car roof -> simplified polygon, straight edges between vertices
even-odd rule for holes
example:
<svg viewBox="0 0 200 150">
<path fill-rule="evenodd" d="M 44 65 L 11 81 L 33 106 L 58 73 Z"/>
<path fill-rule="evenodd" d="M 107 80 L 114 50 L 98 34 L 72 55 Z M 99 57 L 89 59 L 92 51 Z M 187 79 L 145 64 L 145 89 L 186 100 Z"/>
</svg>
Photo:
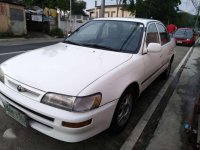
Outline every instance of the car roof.
<svg viewBox="0 0 200 150">
<path fill-rule="evenodd" d="M 180 29 L 189 30 L 193 30 L 193 28 L 177 28 Z"/>
<path fill-rule="evenodd" d="M 118 17 L 114 18 L 98 18 L 93 20 L 109 20 L 124 21 L 130 21 L 143 23 L 145 26 L 149 23 L 152 22 L 160 22 L 160 21 L 152 19 L 140 18 L 125 18 Z"/>
</svg>

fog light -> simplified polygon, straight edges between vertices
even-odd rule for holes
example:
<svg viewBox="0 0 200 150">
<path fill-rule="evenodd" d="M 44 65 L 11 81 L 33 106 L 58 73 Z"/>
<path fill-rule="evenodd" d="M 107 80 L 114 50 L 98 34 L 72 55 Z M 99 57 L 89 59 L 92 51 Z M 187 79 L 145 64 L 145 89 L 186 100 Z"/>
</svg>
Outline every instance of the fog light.
<svg viewBox="0 0 200 150">
<path fill-rule="evenodd" d="M 63 120 L 62 125 L 62 126 L 70 128 L 78 128 L 86 126 L 90 124 L 91 124 L 92 120 L 93 119 L 89 119 L 89 120 L 77 123 L 64 122 Z"/>
</svg>

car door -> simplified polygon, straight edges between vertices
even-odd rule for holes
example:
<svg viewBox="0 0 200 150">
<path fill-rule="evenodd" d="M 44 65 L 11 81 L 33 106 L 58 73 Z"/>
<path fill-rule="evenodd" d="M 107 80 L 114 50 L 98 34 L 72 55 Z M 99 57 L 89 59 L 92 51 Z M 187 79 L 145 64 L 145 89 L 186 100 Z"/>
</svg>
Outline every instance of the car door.
<svg viewBox="0 0 200 150">
<path fill-rule="evenodd" d="M 162 51 L 153 53 L 154 52 L 148 52 L 147 48 L 150 43 L 159 43 L 160 45 L 160 40 L 158 31 L 155 23 L 150 23 L 149 25 L 148 23 L 146 34 L 145 47 L 143 53 L 143 58 L 145 70 L 145 77 L 142 82 L 141 85 L 143 88 L 144 89 L 156 78 L 162 65 L 162 53 L 160 52 Z"/>
<path fill-rule="evenodd" d="M 161 50 L 161 55 L 162 61 L 161 59 L 162 63 L 161 62 L 162 66 L 165 66 L 170 61 L 172 49 L 173 49 L 172 44 L 170 42 L 170 38 L 168 34 L 166 29 L 163 24 L 159 23 L 157 23 L 157 26 L 160 37 L 160 41 L 162 49 Z"/>
</svg>

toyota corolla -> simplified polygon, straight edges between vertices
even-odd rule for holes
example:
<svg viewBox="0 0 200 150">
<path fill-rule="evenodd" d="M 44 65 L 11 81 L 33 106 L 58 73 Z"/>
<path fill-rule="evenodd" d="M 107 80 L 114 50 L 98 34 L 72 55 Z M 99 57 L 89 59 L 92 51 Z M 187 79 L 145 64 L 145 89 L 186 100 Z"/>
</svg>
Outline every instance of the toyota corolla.
<svg viewBox="0 0 200 150">
<path fill-rule="evenodd" d="M 62 141 L 71 142 L 78 142 L 89 138 L 109 128 L 115 132 L 121 131 L 127 124 L 134 106 L 134 102 L 144 89 L 157 77 L 161 74 L 166 79 L 169 75 L 174 56 L 175 41 L 170 39 L 165 27 L 160 21 L 155 20 L 127 18 L 108 18 L 104 19 L 97 19 L 90 21 L 76 30 L 62 42 L 54 45 L 30 51 L 12 58 L 6 61 L 0 65 L 0 106 L 4 109 L 7 114 L 26 127 L 29 126 L 47 135 Z"/>
</svg>

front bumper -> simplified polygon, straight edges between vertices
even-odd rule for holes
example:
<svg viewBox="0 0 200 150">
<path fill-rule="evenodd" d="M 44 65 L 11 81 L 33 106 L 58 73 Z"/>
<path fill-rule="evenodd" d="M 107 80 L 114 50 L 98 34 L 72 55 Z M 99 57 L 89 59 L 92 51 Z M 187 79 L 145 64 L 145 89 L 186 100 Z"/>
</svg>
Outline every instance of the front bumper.
<svg viewBox="0 0 200 150">
<path fill-rule="evenodd" d="M 113 114 L 117 104 L 117 100 L 111 102 L 96 109 L 86 112 L 70 112 L 52 107 L 33 100 L 23 95 L 18 92 L 14 91 L 0 82 L 0 106 L 4 108 L 8 104 L 19 110 L 28 116 L 29 120 L 28 124 L 33 128 L 49 136 L 62 141 L 69 142 L 78 142 L 89 138 L 101 132 L 109 127 L 112 119 Z M 65 127 L 61 124 L 64 122 L 77 123 L 86 121 L 92 119 L 92 122 L 88 125 L 83 127 L 77 128 L 73 128 Z"/>
</svg>

